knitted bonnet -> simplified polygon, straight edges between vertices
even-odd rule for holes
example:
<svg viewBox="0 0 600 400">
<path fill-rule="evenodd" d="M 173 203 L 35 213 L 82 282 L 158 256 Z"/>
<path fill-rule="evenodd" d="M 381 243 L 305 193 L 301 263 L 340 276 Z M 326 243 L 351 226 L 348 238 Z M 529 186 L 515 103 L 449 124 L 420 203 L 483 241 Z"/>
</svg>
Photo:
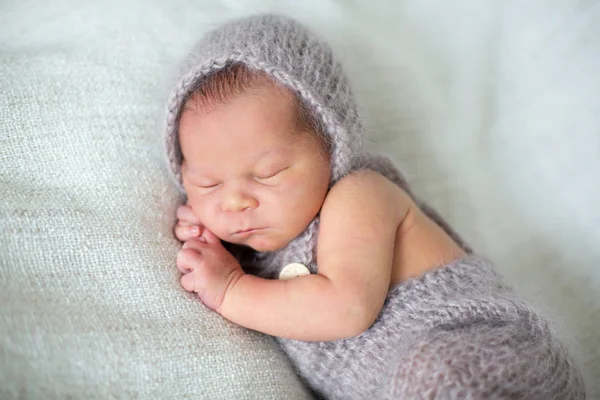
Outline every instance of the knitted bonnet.
<svg viewBox="0 0 600 400">
<path fill-rule="evenodd" d="M 331 151 L 331 185 L 352 170 L 360 153 L 364 128 L 358 118 L 356 105 L 347 79 L 340 64 L 334 57 L 331 49 L 323 40 L 296 21 L 279 15 L 263 14 L 231 21 L 206 34 L 194 47 L 180 69 L 178 79 L 168 101 L 165 129 L 166 155 L 171 176 L 182 192 L 181 173 L 182 156 L 178 136 L 178 129 L 182 106 L 193 90 L 197 88 L 212 74 L 234 63 L 242 63 L 252 70 L 263 71 L 275 81 L 294 92 L 313 117 L 325 135 Z"/>
</svg>

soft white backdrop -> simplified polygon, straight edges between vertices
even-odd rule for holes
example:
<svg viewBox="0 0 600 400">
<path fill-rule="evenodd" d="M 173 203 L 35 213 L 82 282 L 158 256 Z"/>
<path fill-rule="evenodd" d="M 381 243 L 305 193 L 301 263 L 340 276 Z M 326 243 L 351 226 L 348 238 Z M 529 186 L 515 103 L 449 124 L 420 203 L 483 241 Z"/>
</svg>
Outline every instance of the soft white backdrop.
<svg viewBox="0 0 600 400">
<path fill-rule="evenodd" d="M 264 0 L 242 1 L 209 0 L 143 1 L 65 1 L 53 2 L 5 0 L 0 6 L 0 79 L 2 93 L 29 64 L 19 64 L 27 54 L 39 68 L 60 69 L 77 78 L 80 71 L 94 75 L 93 84 L 75 79 L 57 83 L 37 77 L 39 85 L 56 85 L 57 102 L 63 87 L 78 87 L 82 110 L 110 109 L 114 114 L 103 116 L 125 120 L 133 133 L 141 138 L 139 150 L 147 152 L 155 171 L 161 163 L 155 122 L 162 113 L 167 73 L 203 31 L 224 20 L 254 12 L 271 11 L 291 15 L 311 25 L 329 39 L 346 64 L 360 102 L 372 146 L 387 152 L 402 166 L 417 193 L 437 208 L 477 250 L 487 253 L 512 282 L 533 301 L 563 322 L 563 335 L 579 343 L 591 399 L 600 394 L 600 248 L 600 2 L 595 0 L 491 0 L 297 1 Z M 78 114 L 78 105 L 64 109 L 64 118 Z M 139 174 L 146 180 L 152 179 L 141 164 Z M 4 104 L 5 113 L 15 105 Z"/>
</svg>

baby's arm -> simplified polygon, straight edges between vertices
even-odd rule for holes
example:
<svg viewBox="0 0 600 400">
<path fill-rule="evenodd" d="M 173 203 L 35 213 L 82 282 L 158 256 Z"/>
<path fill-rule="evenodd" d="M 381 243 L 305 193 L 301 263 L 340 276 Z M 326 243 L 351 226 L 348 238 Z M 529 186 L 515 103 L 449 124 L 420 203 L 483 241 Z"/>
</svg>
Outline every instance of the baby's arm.
<svg viewBox="0 0 600 400">
<path fill-rule="evenodd" d="M 284 281 L 262 279 L 251 275 L 241 274 L 231 282 L 217 311 L 226 318 L 242 326 L 276 336 L 300 340 L 332 340 L 355 336 L 369 328 L 376 318 L 382 307 L 390 285 L 396 230 L 413 203 L 407 197 L 398 196 L 399 188 L 378 173 L 366 171 L 349 175 L 341 180 L 330 190 L 322 208 L 318 244 L 318 274 L 304 276 Z"/>
</svg>

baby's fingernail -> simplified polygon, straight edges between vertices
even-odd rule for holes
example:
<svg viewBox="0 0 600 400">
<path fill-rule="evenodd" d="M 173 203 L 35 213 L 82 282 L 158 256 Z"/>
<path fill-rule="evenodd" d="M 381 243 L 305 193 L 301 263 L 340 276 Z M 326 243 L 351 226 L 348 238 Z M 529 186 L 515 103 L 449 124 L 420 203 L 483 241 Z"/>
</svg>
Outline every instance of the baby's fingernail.
<svg viewBox="0 0 600 400">
<path fill-rule="evenodd" d="M 189 230 L 190 234 L 194 235 L 198 235 L 199 233 L 199 227 L 197 226 L 191 226 Z"/>
</svg>

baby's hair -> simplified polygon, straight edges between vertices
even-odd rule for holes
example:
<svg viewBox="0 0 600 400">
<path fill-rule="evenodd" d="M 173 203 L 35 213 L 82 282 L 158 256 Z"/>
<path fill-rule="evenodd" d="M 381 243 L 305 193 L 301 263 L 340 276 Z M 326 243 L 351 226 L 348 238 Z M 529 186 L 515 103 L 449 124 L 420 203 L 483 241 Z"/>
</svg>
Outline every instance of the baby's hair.
<svg viewBox="0 0 600 400">
<path fill-rule="evenodd" d="M 215 105 L 225 103 L 235 96 L 243 93 L 254 87 L 269 86 L 276 87 L 272 81 L 268 79 L 265 73 L 261 71 L 254 72 L 242 64 L 231 64 L 207 76 L 201 80 L 192 88 L 190 96 L 198 107 L 205 108 L 210 108 Z"/>
<path fill-rule="evenodd" d="M 309 131 L 317 135 L 328 149 L 328 141 L 320 126 L 319 119 L 314 117 L 310 110 L 300 97 L 287 88 L 277 82 L 262 71 L 253 70 L 241 63 L 232 63 L 202 79 L 193 86 L 184 104 L 189 100 L 194 101 L 196 107 L 208 109 L 216 105 L 223 104 L 235 97 L 257 87 L 266 87 L 294 96 L 297 111 L 296 128 L 301 131 Z"/>
</svg>

